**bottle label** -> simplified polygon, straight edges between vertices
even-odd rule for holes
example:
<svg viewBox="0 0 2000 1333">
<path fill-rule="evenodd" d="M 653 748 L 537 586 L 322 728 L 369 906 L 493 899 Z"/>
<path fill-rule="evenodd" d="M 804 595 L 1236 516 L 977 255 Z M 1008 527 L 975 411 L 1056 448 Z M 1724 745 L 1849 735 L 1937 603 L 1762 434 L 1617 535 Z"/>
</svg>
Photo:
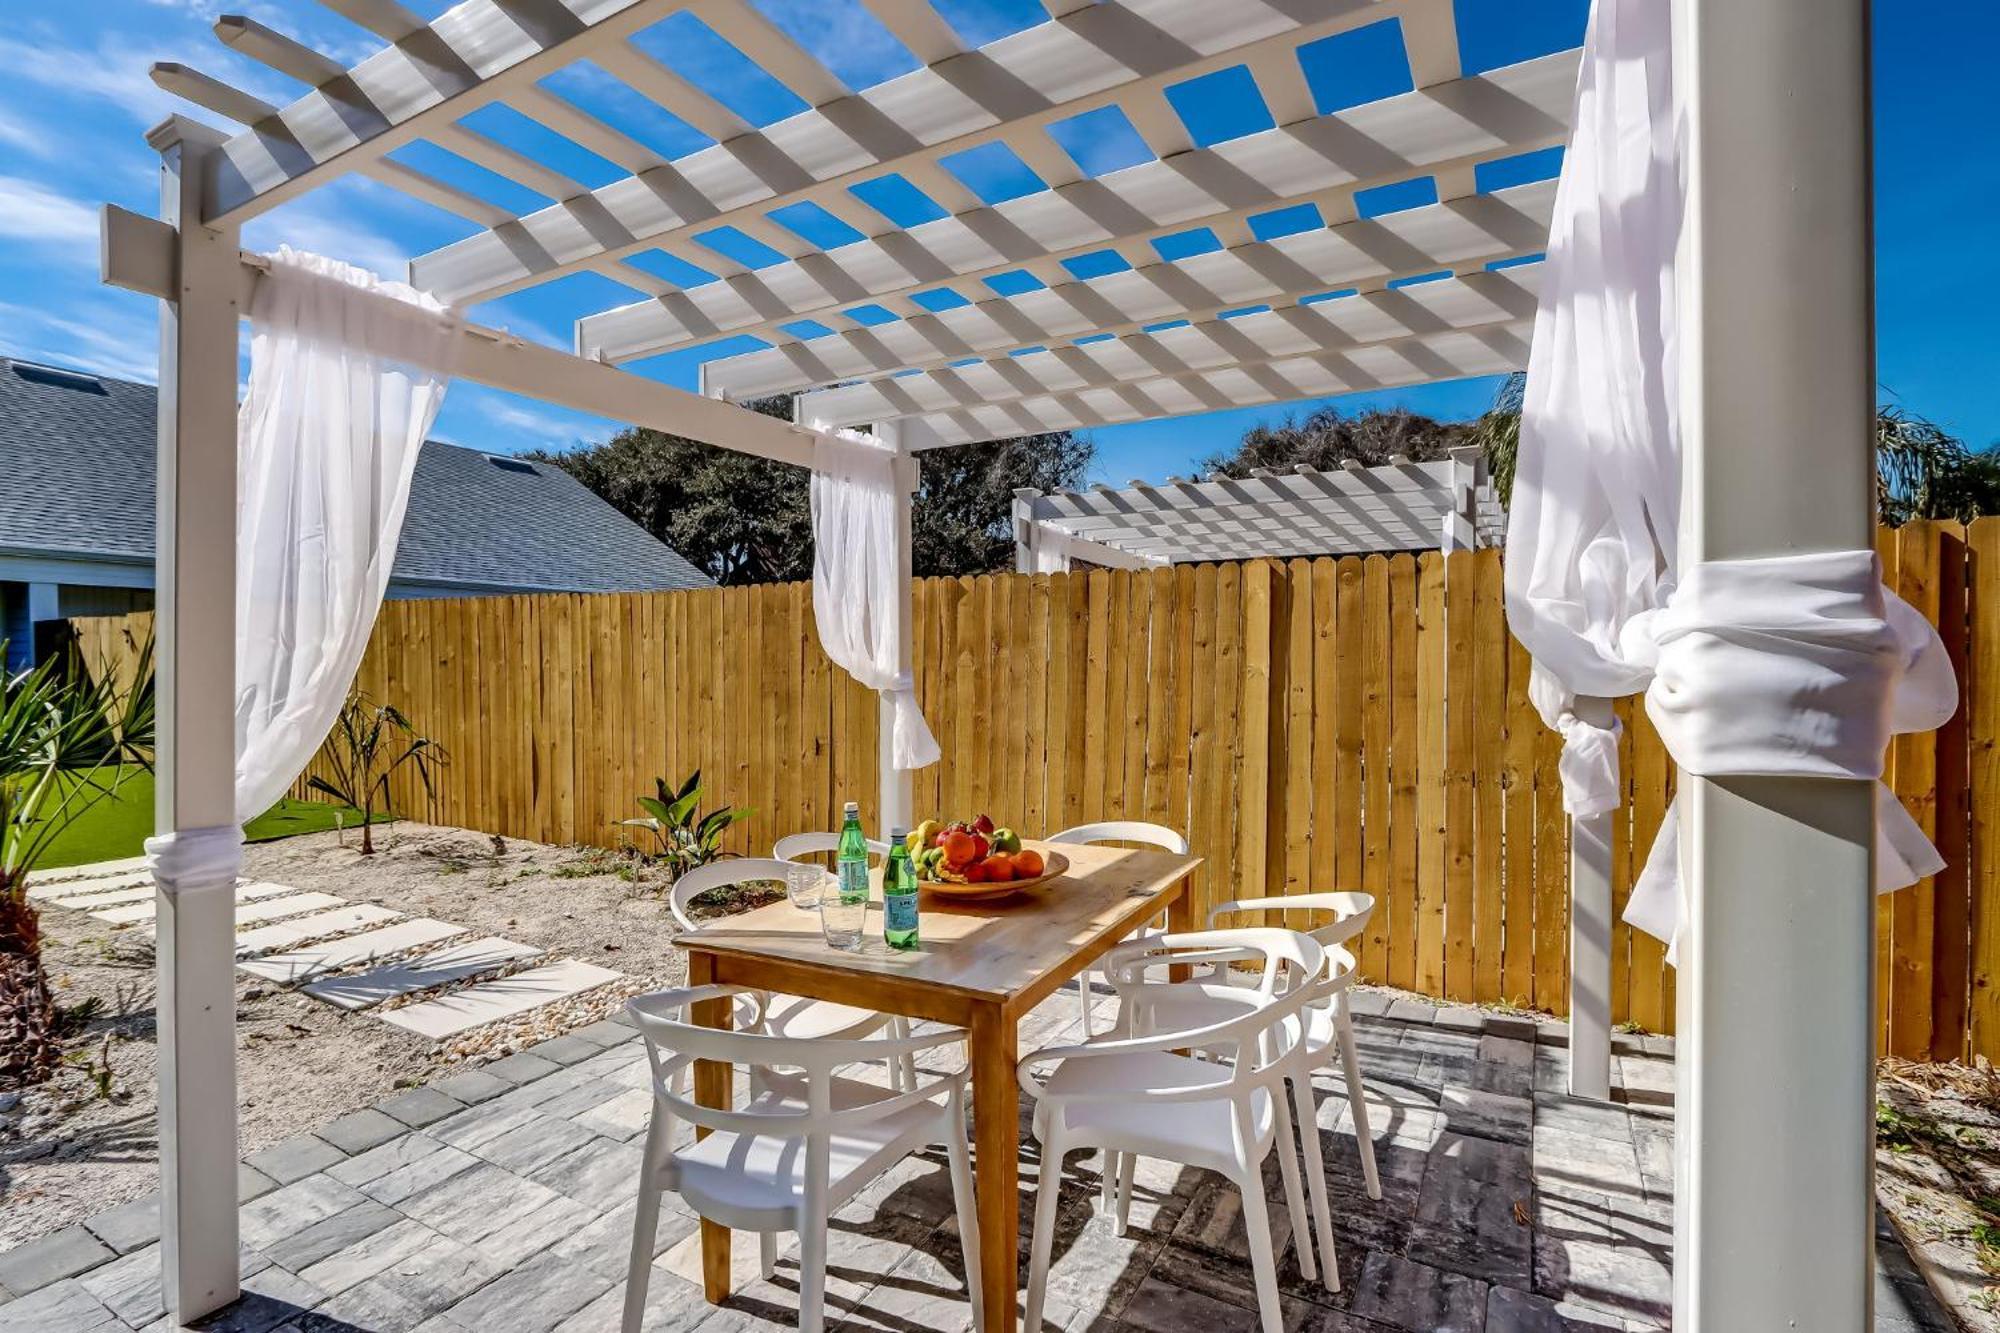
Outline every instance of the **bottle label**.
<svg viewBox="0 0 2000 1333">
<path fill-rule="evenodd" d="M 886 894 L 883 902 L 885 930 L 891 932 L 914 931 L 918 928 L 918 895 L 912 892 Z"/>
<path fill-rule="evenodd" d="M 865 899 L 868 895 L 868 869 L 866 861 L 841 861 L 838 865 L 839 894 L 842 900 L 849 902 Z"/>
</svg>

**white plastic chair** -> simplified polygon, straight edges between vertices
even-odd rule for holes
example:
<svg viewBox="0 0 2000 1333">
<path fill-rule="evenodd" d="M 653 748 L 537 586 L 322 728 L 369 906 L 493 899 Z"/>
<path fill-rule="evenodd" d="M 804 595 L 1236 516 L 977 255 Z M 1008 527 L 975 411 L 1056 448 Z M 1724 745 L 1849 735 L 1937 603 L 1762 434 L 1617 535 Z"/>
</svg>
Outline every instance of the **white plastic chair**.
<svg viewBox="0 0 2000 1333">
<path fill-rule="evenodd" d="M 760 993 L 755 1002 L 738 1003 L 735 1019 L 737 1028 L 778 1037 L 805 1039 L 851 1039 L 865 1037 L 886 1027 L 894 1039 L 909 1036 L 907 1019 L 859 1007 L 795 996 Z M 683 930 L 694 932 L 702 927 L 689 916 L 688 904 L 701 893 L 750 882 L 775 881 L 781 884 L 796 862 L 776 859 L 738 858 L 715 861 L 686 872 L 671 888 L 670 909 Z M 916 1072 L 914 1057 L 904 1057 L 891 1066 L 892 1085 L 906 1089 L 915 1086 Z"/>
<path fill-rule="evenodd" d="M 676 1192 L 698 1216 L 731 1228 L 759 1232 L 761 1272 L 767 1280 L 775 1273 L 777 1233 L 789 1231 L 800 1235 L 799 1330 L 817 1333 L 823 1328 L 828 1215 L 888 1168 L 931 1143 L 946 1146 L 975 1325 L 983 1328 L 977 1217 L 965 1124 L 966 1070 L 935 1076 L 919 1087 L 895 1092 L 833 1075 L 838 1066 L 881 1059 L 893 1062 L 966 1039 L 962 1028 L 894 1039 L 797 1039 L 711 1028 L 692 1023 L 690 1005 L 725 997 L 754 1002 L 754 994 L 739 987 L 716 985 L 663 992 L 633 999 L 627 1005 L 649 1048 L 654 1098 L 643 1160 L 624 1308 L 623 1333 L 638 1333 L 644 1312 L 662 1191 Z M 752 1099 L 738 1109 L 700 1107 L 685 1090 L 696 1059 L 748 1067 L 752 1073 Z M 673 1148 L 679 1120 L 708 1132 L 696 1141 Z"/>
<path fill-rule="evenodd" d="M 1063 1157 L 1074 1149 L 1097 1148 L 1128 1161 L 1142 1155 L 1218 1171 L 1238 1186 L 1264 1333 L 1279 1333 L 1282 1326 L 1275 1272 L 1275 1258 L 1261 1176 L 1262 1162 L 1285 1139 L 1279 1160 L 1295 1235 L 1309 1235 L 1297 1158 L 1290 1148 L 1290 1115 L 1282 1081 L 1302 1038 L 1304 1010 L 1326 994 L 1324 950 L 1314 939 L 1290 930 L 1253 929 L 1160 936 L 1120 945 L 1109 958 L 1116 969 L 1143 959 L 1147 965 L 1203 960 L 1244 960 L 1262 965 L 1255 986 L 1218 988 L 1231 1013 L 1223 1021 L 1193 1029 L 1048 1048 L 1025 1057 L 1017 1069 L 1022 1088 L 1036 1100 L 1034 1130 L 1043 1147 L 1034 1220 L 1025 1329 L 1040 1328 Z M 1310 1241 L 1298 1249 L 1302 1273 L 1316 1275 Z M 1229 1058 L 1209 1061 L 1177 1051 L 1218 1051 Z M 1042 1066 L 1054 1066 L 1043 1080 L 1034 1075 Z"/>
<path fill-rule="evenodd" d="M 1181 834 L 1165 826 L 1141 821 L 1108 821 L 1077 826 L 1052 834 L 1044 841 L 1057 844 L 1090 845 L 1111 842 L 1132 842 L 1153 846 L 1177 855 L 1187 855 L 1188 843 Z M 1092 1035 L 1090 1014 L 1091 1002 L 1091 970 L 1086 968 L 1077 978 L 1083 1036 L 1087 1040 Z M 1157 934 L 1164 928 L 1164 917 L 1153 920 L 1134 935 L 1140 937 Z"/>
<path fill-rule="evenodd" d="M 777 860 L 795 861 L 804 856 L 837 852 L 840 834 L 835 832 L 808 831 L 785 836 L 779 839 L 774 846 L 772 855 Z M 886 842 L 873 839 L 865 839 L 870 855 L 886 857 L 891 849 Z"/>
<path fill-rule="evenodd" d="M 1227 916 L 1271 910 L 1298 911 L 1332 918 L 1308 932 L 1325 950 L 1327 973 L 1320 1001 L 1304 1010 L 1303 1042 L 1286 1071 L 1298 1122 L 1315 1224 L 1329 1277 L 1338 1279 L 1332 1260 L 1333 1243 L 1311 1082 L 1312 1072 L 1329 1063 L 1337 1047 L 1356 1133 L 1365 1187 L 1370 1199 L 1381 1199 L 1381 1186 L 1347 995 L 1356 974 L 1357 962 L 1345 945 L 1364 931 L 1375 904 L 1368 894 L 1330 892 L 1238 900 L 1217 905 L 1207 914 L 1210 928 Z M 1144 980 L 1145 962 L 1139 959 L 1111 977 L 1121 996 L 1121 1032 L 1132 1034 L 1196 1028 L 1222 1021 L 1234 1010 L 1229 991 L 1246 989 L 1247 973 L 1230 974 L 1226 961 L 1204 962 L 1189 981 L 1163 984 Z M 1114 1204 L 1118 1229 L 1123 1232 L 1130 1207 L 1132 1163 L 1120 1163 Z"/>
</svg>

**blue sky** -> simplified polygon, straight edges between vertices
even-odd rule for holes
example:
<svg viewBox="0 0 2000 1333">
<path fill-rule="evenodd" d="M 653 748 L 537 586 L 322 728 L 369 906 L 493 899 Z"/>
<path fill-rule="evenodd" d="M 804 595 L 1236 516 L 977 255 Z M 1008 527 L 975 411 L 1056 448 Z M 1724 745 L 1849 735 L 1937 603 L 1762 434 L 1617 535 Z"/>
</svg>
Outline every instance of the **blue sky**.
<svg viewBox="0 0 2000 1333">
<path fill-rule="evenodd" d="M 143 129 L 183 105 L 152 88 L 146 69 L 153 60 L 180 60 L 280 104 L 300 91 L 280 76 L 224 50 L 208 29 L 221 12 L 247 13 L 351 65 L 380 43 L 309 0 L 94 0 L 15 15 L 0 39 L 0 60 L 15 76 L 0 87 L 0 353 L 145 379 L 154 376 L 154 303 L 97 284 L 96 205 L 108 201 L 150 213 L 157 187 Z M 1876 5 L 1879 378 L 1884 395 L 1981 445 L 2000 439 L 2000 337 L 1990 313 L 2000 306 L 2000 174 L 1987 64 L 2000 43 L 2000 7 L 1986 0 Z M 360 179 L 348 179 L 275 211 L 246 234 L 253 249 L 289 242 L 400 277 L 403 260 L 467 235 L 471 225 Z M 1235 441 L 1249 425 L 1312 409 L 1310 402 L 1097 430 L 1099 480 L 1160 479 Z M 853 0 L 751 0 L 852 86 L 863 87 L 913 68 L 916 60 Z M 799 111 L 798 100 L 693 17 L 681 14 L 640 35 L 638 44 L 758 124 Z M 462 384 L 452 389 L 437 434 L 496 452 L 603 439 L 616 424 Z M 1468 71 L 1511 63 L 1580 41 L 1587 0 L 1459 0 L 1461 50 Z M 1391 24 L 1310 47 L 1304 68 L 1323 110 L 1400 91 L 1409 84 Z M 670 157 L 704 146 L 709 140 L 590 65 L 555 74 L 543 86 Z M 476 318 L 561 347 L 576 316 L 637 297 L 628 288 L 586 273 L 475 310 Z M 1169 99 L 1199 143 L 1215 142 L 1269 126 L 1269 116 L 1240 71 L 1227 71 L 1170 91 Z M 496 107 L 465 122 L 595 187 L 623 174 L 619 168 Z M 1119 169 L 1146 155 L 1116 112 L 1078 117 L 1053 132 L 1092 175 Z M 1038 0 L 933 0 L 938 10 L 969 42 L 985 42 L 1043 19 Z M 1492 379 L 1349 397 L 1346 405 L 1401 404 L 1450 419 L 1474 415 L 1492 399 Z M 539 206 L 540 198 L 423 144 L 394 156 L 512 209 Z M 1040 186 L 1019 160 L 1002 150 L 967 153 L 944 164 L 989 202 Z M 935 207 L 896 177 L 855 187 L 856 202 L 900 226 L 934 215 Z M 642 363 L 634 369 L 691 388 L 699 361 L 758 345 L 738 339 Z M 831 217 L 806 208 L 773 215 L 815 245 L 852 239 Z M 1364 212 L 1411 206 L 1433 197 L 1423 179 L 1365 201 Z M 747 263 L 763 262 L 748 238 L 718 233 L 704 243 Z M 690 284 L 710 279 L 655 254 L 654 273 Z M 1555 153 L 1513 167 L 1506 184 L 1554 171 Z M 1295 212 L 1259 223 L 1266 235 L 1318 222 Z M 988 295 L 977 282 L 933 297 L 939 305 Z M 1162 240 L 1168 257 L 1205 244 L 1193 235 Z M 429 18 L 448 0 L 404 0 Z"/>
</svg>

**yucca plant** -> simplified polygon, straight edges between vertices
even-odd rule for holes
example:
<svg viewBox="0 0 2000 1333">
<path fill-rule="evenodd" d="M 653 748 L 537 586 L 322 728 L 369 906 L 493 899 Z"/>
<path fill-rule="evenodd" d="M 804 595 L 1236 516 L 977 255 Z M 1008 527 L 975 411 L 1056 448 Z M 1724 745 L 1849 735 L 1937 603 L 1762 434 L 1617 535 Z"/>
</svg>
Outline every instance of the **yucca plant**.
<svg viewBox="0 0 2000 1333">
<path fill-rule="evenodd" d="M 671 787 L 664 778 L 656 778 L 656 796 L 640 796 L 637 801 L 647 813 L 646 818 L 622 820 L 620 826 L 646 829 L 653 835 L 655 850 L 648 855 L 665 866 L 674 880 L 689 870 L 712 861 L 723 854 L 720 847 L 722 835 L 731 825 L 749 816 L 754 811 L 725 806 L 703 813 L 698 810 L 702 794 L 700 770 L 695 770 L 678 789 Z"/>
<path fill-rule="evenodd" d="M 140 647 L 130 688 L 120 688 L 109 670 L 90 675 L 73 648 L 50 656 L 40 665 L 0 679 L 0 1084 L 28 1084 L 47 1079 L 61 1059 L 53 1005 L 42 963 L 39 915 L 27 897 L 28 878 L 60 834 L 101 801 L 113 798 L 127 774 L 150 767 L 155 729 L 151 642 Z"/>
<path fill-rule="evenodd" d="M 331 775 L 312 775 L 307 786 L 361 813 L 361 855 L 373 855 L 372 824 L 377 810 L 393 814 L 389 781 L 405 764 L 413 765 L 427 796 L 433 795 L 433 770 L 449 760 L 439 743 L 421 734 L 399 710 L 390 705 L 374 703 L 358 690 L 348 697 L 323 750 Z"/>
</svg>

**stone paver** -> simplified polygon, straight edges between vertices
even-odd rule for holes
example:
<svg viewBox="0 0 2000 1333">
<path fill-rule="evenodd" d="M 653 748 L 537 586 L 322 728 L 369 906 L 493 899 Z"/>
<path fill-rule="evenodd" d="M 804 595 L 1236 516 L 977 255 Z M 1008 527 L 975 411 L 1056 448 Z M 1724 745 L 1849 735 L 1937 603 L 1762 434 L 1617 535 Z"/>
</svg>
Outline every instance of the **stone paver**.
<svg viewBox="0 0 2000 1333">
<path fill-rule="evenodd" d="M 235 956 L 240 959 L 294 946 L 308 940 L 344 934 L 370 926 L 399 919 L 403 914 L 392 909 L 375 904 L 352 905 L 237 932 Z"/>
<path fill-rule="evenodd" d="M 237 903 L 235 911 L 235 921 L 238 928 L 343 906 L 346 901 L 335 895 L 314 891 L 302 891 Z M 92 915 L 99 919 L 124 923 L 153 921 L 152 904 L 143 903 Z"/>
<path fill-rule="evenodd" d="M 459 1032 L 549 1004 L 618 979 L 622 973 L 574 960 L 563 960 L 556 963 L 476 985 L 430 1000 L 423 1001 L 382 1014 L 383 1021 L 437 1041 Z"/>
<path fill-rule="evenodd" d="M 284 985 L 305 981 L 330 971 L 361 964 L 465 933 L 464 927 L 427 918 L 414 918 L 383 928 L 238 963 L 238 970 Z"/>
<path fill-rule="evenodd" d="M 87 897 L 56 899 L 56 905 L 74 910 L 85 910 L 98 919 L 118 924 L 154 921 L 156 915 L 157 893 L 153 886 L 148 885 L 105 894 L 98 894 Z M 248 880 L 237 883 L 234 893 L 235 901 L 240 904 L 298 894 L 297 890 L 281 884 Z"/>
<path fill-rule="evenodd" d="M 424 990 L 501 968 L 510 963 L 540 957 L 544 950 L 498 937 L 488 937 L 451 946 L 405 964 L 393 965 L 350 976 L 324 979 L 303 987 L 305 994 L 347 1010 L 363 1009 L 406 994 Z"/>
<path fill-rule="evenodd" d="M 644 1053 L 628 1026 L 608 1020 L 562 1040 L 391 1098 L 250 1158 L 241 1221 L 247 1297 L 215 1326 L 247 1333 L 587 1333 L 619 1327 L 642 1141 L 652 1104 Z M 1672 1120 L 1638 1108 L 1571 1101 L 1542 1067 L 1562 1054 L 1530 1025 L 1412 1003 L 1410 1018 L 1362 1017 L 1358 1032 L 1384 1197 L 1370 1201 L 1362 1187 L 1352 1113 L 1337 1075 L 1315 1077 L 1342 1289 L 1304 1280 L 1276 1170 L 1266 1172 L 1286 1328 L 1294 1333 L 1621 1333 L 1666 1327 L 1670 1311 Z M 1126 1236 L 1094 1216 L 1094 1163 L 1079 1154 L 1067 1162 L 1049 1290 L 1049 1320 L 1067 1333 L 1255 1333 L 1259 1326 L 1236 1193 L 1212 1175 L 1142 1162 Z M 829 1232 L 828 1326 L 840 1333 L 965 1333 L 971 1323 L 943 1154 L 933 1151 L 901 1163 L 841 1207 Z M 0 1257 L 0 1333 L 127 1333 L 160 1321 L 156 1204 L 149 1198 Z M 796 1325 L 796 1239 L 782 1237 L 777 1278 L 759 1279 L 753 1240 L 737 1241 L 738 1293 L 719 1311 L 700 1298 L 697 1221 L 671 1196 L 662 1204 L 644 1328 L 707 1333 L 788 1329 Z M 1887 1225 L 1879 1228 L 1878 1333 L 1950 1333 L 1916 1270 Z M 1061 993 L 1023 1025 L 1040 1040 L 1066 1040 L 1074 998 Z M 1024 1205 L 1031 1204 L 1039 1160 L 1025 1147 Z M 1662 1055 L 1620 1056 L 1650 1066 Z"/>
</svg>

